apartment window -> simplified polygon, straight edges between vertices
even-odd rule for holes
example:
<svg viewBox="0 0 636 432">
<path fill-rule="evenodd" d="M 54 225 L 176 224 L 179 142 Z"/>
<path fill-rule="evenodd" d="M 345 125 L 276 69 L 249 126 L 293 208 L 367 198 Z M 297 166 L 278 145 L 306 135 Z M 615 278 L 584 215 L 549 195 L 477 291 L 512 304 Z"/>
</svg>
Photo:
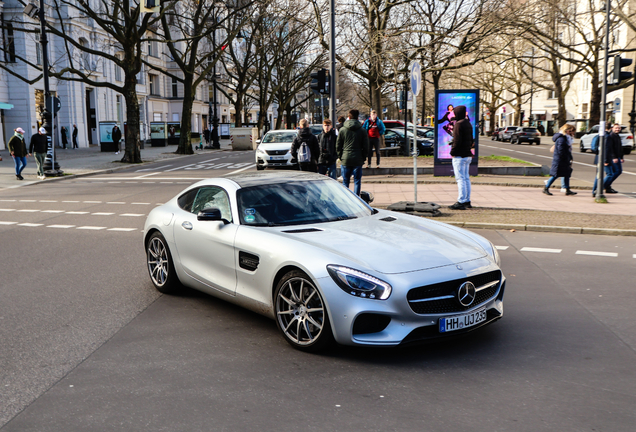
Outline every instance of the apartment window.
<svg viewBox="0 0 636 432">
<path fill-rule="evenodd" d="M 42 50 L 40 40 L 40 32 L 37 32 L 35 36 L 35 40 L 36 58 L 36 64 L 38 65 L 42 65 Z"/>
<path fill-rule="evenodd" d="M 155 95 L 160 95 L 159 88 L 159 76 L 150 74 L 149 75 L 150 94 Z"/>
<path fill-rule="evenodd" d="M 588 103 L 583 103 L 582 106 L 581 111 L 581 115 L 583 119 L 587 119 L 588 115 Z"/>
<path fill-rule="evenodd" d="M 138 85 L 139 84 L 145 84 L 144 75 L 145 77 L 145 68 L 143 64 L 142 63 L 140 72 L 136 75 Z"/>
<path fill-rule="evenodd" d="M 158 58 L 160 53 L 159 52 L 159 46 L 157 41 L 149 41 L 148 44 L 148 55 Z"/>
<path fill-rule="evenodd" d="M 14 32 L 12 24 L 7 24 L 7 52 L 5 52 L 5 60 L 11 62 L 16 62 Z"/>
<path fill-rule="evenodd" d="M 583 82 L 583 90 L 585 91 L 589 90 L 590 84 L 590 78 L 589 76 L 585 76 Z"/>
<path fill-rule="evenodd" d="M 163 118 L 162 113 L 153 113 L 153 121 L 155 122 L 159 122 L 163 121 L 162 116 Z"/>
<path fill-rule="evenodd" d="M 178 98 L 178 82 L 176 78 L 172 78 L 172 83 L 171 87 L 172 91 L 172 97 L 176 98 L 177 96 Z"/>
<path fill-rule="evenodd" d="M 116 63 L 114 67 L 115 69 L 115 80 L 121 82 L 122 80 L 122 70 Z"/>
<path fill-rule="evenodd" d="M 556 97 L 556 91 L 554 90 L 547 90 L 548 93 L 547 98 L 550 99 L 555 99 Z"/>
</svg>

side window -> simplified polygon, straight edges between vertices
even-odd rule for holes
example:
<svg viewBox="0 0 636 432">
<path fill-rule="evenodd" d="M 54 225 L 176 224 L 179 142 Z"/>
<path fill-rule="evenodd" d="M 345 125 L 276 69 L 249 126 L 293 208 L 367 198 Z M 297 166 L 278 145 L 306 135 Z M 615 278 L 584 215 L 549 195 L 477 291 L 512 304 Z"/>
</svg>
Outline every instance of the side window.
<svg viewBox="0 0 636 432">
<path fill-rule="evenodd" d="M 214 186 L 200 188 L 194 199 L 194 202 L 190 211 L 194 214 L 197 214 L 201 211 L 210 208 L 218 208 L 221 212 L 223 218 L 231 222 L 232 218 L 230 207 L 229 199 L 224 189 Z"/>
<path fill-rule="evenodd" d="M 397 134 L 395 132 L 391 131 L 386 131 L 385 135 L 385 139 L 388 138 L 394 139 Z"/>
<path fill-rule="evenodd" d="M 590 131 L 590 133 L 598 133 L 599 131 L 599 126 L 594 126 Z"/>
<path fill-rule="evenodd" d="M 195 198 L 200 188 L 196 188 L 191 190 L 190 190 L 185 193 L 178 198 L 178 203 L 179 207 L 186 211 L 190 212 Z"/>
</svg>

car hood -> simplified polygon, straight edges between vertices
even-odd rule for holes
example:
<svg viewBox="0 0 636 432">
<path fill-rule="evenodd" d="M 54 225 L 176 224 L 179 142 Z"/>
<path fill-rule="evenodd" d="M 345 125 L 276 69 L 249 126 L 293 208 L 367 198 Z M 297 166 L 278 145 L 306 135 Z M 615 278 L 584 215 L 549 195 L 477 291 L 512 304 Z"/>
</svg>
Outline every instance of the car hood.
<svg viewBox="0 0 636 432">
<path fill-rule="evenodd" d="M 425 221 L 414 221 L 397 215 L 394 221 L 382 221 L 379 215 L 344 221 L 314 225 L 318 231 L 297 233 L 284 233 L 301 227 L 287 227 L 281 230 L 281 234 L 293 236 L 297 240 L 344 257 L 359 264 L 363 267 L 387 274 L 403 273 L 439 267 L 477 259 L 487 256 L 483 248 L 469 238 L 451 228 Z"/>
</svg>

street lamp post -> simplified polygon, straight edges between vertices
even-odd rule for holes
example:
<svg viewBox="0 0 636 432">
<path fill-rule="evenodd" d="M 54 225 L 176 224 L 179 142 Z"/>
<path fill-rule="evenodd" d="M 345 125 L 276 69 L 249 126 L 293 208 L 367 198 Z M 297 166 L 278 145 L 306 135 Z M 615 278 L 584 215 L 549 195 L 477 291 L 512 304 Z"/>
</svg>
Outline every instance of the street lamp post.
<svg viewBox="0 0 636 432">
<path fill-rule="evenodd" d="M 216 28 L 217 20 L 215 6 L 215 1 L 211 3 L 212 10 L 212 16 L 214 20 L 214 29 L 212 33 L 212 49 L 215 54 L 213 60 L 214 62 L 212 74 L 213 92 L 213 100 L 209 104 L 209 109 L 208 116 L 211 117 L 212 123 L 212 129 L 210 133 L 212 144 L 204 146 L 207 149 L 220 149 L 219 135 L 218 130 L 219 122 L 217 109 L 218 105 L 217 100 L 217 87 L 216 64 L 217 57 L 216 54 Z"/>
<path fill-rule="evenodd" d="M 597 187 L 595 199 L 596 202 L 605 202 L 603 183 L 604 179 L 604 164 L 605 160 L 604 153 L 605 143 L 606 115 L 607 80 L 608 53 L 609 49 L 610 15 L 610 0 L 606 0 L 605 8 L 606 18 L 606 28 L 604 46 L 603 80 L 602 87 L 601 116 L 599 124 L 599 142 L 597 168 Z"/>
</svg>

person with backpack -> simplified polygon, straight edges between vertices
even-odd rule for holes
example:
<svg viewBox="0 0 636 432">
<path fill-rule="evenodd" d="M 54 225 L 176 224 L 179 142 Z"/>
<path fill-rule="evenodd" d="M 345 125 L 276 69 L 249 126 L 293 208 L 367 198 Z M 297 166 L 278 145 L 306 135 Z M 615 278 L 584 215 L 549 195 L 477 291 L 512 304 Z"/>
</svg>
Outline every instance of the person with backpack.
<svg viewBox="0 0 636 432">
<path fill-rule="evenodd" d="M 367 157 L 369 144 L 367 132 L 358 120 L 359 110 L 353 109 L 349 111 L 348 119 L 340 130 L 336 143 L 336 153 L 341 162 L 341 172 L 343 179 L 343 184 L 347 189 L 349 186 L 352 174 L 354 178 L 354 193 L 360 197 L 361 189 L 362 167 Z"/>
<path fill-rule="evenodd" d="M 317 139 L 313 134 L 309 128 L 309 123 L 307 119 L 301 119 L 299 122 L 299 131 L 292 144 L 291 149 L 292 158 L 297 160 L 299 166 L 299 170 L 303 171 L 318 172 L 318 157 L 320 153 L 320 148 Z"/>
<path fill-rule="evenodd" d="M 380 148 L 381 136 L 385 134 L 385 127 L 382 121 L 377 116 L 377 111 L 372 110 L 368 119 L 364 123 L 362 127 L 368 132 L 369 150 L 367 164 L 368 168 L 371 168 L 371 162 L 374 148 L 376 155 L 376 168 L 380 168 L 380 154 L 379 150 Z"/>
<path fill-rule="evenodd" d="M 318 171 L 320 174 L 327 175 L 336 180 L 336 163 L 337 159 L 336 152 L 336 145 L 337 135 L 334 129 L 333 129 L 331 120 L 325 119 L 323 122 L 323 132 L 319 135 L 318 139 L 320 150 L 320 154 L 318 160 Z"/>
</svg>

